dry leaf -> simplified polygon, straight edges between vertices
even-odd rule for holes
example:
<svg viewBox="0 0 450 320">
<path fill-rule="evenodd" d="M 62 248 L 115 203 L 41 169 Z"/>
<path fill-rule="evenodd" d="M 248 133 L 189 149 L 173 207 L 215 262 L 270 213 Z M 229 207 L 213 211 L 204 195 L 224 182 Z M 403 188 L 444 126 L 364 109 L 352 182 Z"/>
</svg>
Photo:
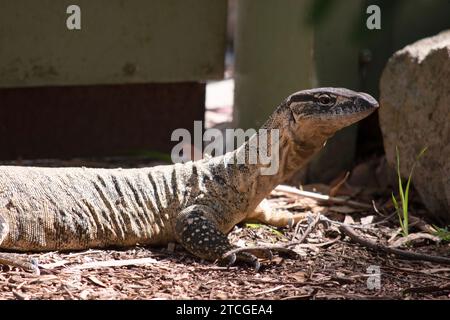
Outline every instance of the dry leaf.
<svg viewBox="0 0 450 320">
<path fill-rule="evenodd" d="M 300 272 L 296 272 L 292 274 L 289 274 L 289 277 L 294 279 L 299 282 L 305 282 L 307 277 L 306 273 L 305 272 L 299 271 Z"/>
<path fill-rule="evenodd" d="M 362 217 L 360 220 L 361 224 L 364 225 L 368 225 L 372 223 L 374 219 L 374 216 L 372 215 L 368 215 L 370 216 Z"/>
<path fill-rule="evenodd" d="M 355 222 L 353 218 L 351 216 L 347 215 L 346 215 L 343 223 L 346 224 L 355 224 Z"/>
</svg>

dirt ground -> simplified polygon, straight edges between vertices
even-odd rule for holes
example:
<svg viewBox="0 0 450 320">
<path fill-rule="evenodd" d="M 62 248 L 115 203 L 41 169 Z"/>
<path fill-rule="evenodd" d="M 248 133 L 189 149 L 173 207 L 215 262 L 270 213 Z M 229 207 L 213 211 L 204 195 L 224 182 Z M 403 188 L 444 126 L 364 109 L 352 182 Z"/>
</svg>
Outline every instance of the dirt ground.
<svg viewBox="0 0 450 320">
<path fill-rule="evenodd" d="M 91 250 L 80 252 L 31 254 L 38 261 L 41 269 L 41 275 L 37 276 L 16 268 L 0 267 L 0 299 L 450 299 L 450 266 L 431 262 L 406 260 L 364 247 L 354 242 L 339 231 L 339 222 L 354 226 L 360 236 L 389 246 L 397 246 L 401 249 L 438 256 L 450 257 L 450 244 L 433 237 L 419 237 L 403 244 L 398 232 L 398 221 L 385 194 L 378 193 L 375 205 L 376 210 L 362 210 L 345 204 L 325 203 L 312 199 L 276 191 L 272 193 L 269 202 L 274 209 L 305 213 L 309 218 L 297 225 L 278 229 L 263 225 L 251 224 L 236 226 L 229 236 L 232 242 L 239 246 L 274 244 L 285 244 L 298 240 L 319 213 L 328 220 L 317 224 L 302 243 L 291 247 L 296 253 L 297 257 L 287 257 L 274 253 L 272 260 L 261 260 L 261 268 L 258 273 L 248 266 L 233 266 L 228 268 L 200 260 L 192 256 L 179 246 L 172 244 L 165 248 L 144 248 L 139 246 L 125 250 Z M 338 184 L 339 193 L 333 186 L 311 186 L 312 190 L 325 189 L 337 196 L 347 195 L 352 188 L 345 183 Z M 420 235 L 430 225 L 417 218 L 411 231 Z M 59 162 L 32 163 L 36 165 L 77 165 L 76 160 L 65 163 Z M 359 192 L 353 199 L 368 203 L 369 196 Z M 412 204 L 412 212 L 419 216 L 423 209 L 420 204 Z M 103 163 L 82 163 L 93 166 L 109 166 Z"/>
</svg>

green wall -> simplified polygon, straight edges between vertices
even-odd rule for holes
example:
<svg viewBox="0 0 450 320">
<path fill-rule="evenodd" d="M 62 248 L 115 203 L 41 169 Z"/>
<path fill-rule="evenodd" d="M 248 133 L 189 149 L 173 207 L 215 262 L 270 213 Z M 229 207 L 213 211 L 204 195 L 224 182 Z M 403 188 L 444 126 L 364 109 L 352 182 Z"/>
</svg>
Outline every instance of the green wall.
<svg viewBox="0 0 450 320">
<path fill-rule="evenodd" d="M 293 92 L 311 87 L 314 82 L 314 67 L 312 63 L 313 30 L 304 27 L 303 17 L 307 1 L 291 0 L 276 1 L 270 0 L 237 0 L 237 32 L 235 42 L 236 63 L 235 88 L 235 100 L 234 117 L 238 128 L 256 128 L 262 125 L 278 104 L 286 97 Z"/>
<path fill-rule="evenodd" d="M 16 0 L 0 2 L 0 87 L 40 86 L 45 85 L 76 85 L 163 82 L 197 81 L 223 78 L 227 0 L 79 0 L 75 1 L 61 0 Z M 71 3 L 81 6 L 81 30 L 71 31 L 66 28 L 66 9 Z"/>
</svg>

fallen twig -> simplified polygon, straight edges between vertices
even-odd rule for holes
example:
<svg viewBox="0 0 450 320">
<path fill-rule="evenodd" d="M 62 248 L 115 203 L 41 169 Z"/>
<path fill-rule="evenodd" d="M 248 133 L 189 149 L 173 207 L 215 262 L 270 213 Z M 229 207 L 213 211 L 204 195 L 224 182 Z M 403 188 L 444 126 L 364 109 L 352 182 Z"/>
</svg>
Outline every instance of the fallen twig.
<svg viewBox="0 0 450 320">
<path fill-rule="evenodd" d="M 319 290 L 320 289 L 314 288 L 311 294 L 298 295 L 285 297 L 284 297 L 279 300 L 308 300 L 314 297 Z"/>
<path fill-rule="evenodd" d="M 270 293 L 276 291 L 285 287 L 285 285 L 280 285 L 274 288 L 269 289 L 253 294 L 256 296 L 265 294 Z"/>
<path fill-rule="evenodd" d="M 276 284 L 290 285 L 303 287 L 304 286 L 316 286 L 320 287 L 322 286 L 329 285 L 336 286 L 337 282 L 329 280 L 319 281 L 310 281 L 312 280 L 305 281 L 290 281 L 280 280 L 276 279 L 272 280 L 257 279 L 253 278 L 254 279 L 246 279 L 247 282 L 259 283 L 264 284 L 269 284 L 278 285 Z"/>
<path fill-rule="evenodd" d="M 322 247 L 330 245 L 336 242 L 340 239 L 340 235 L 334 239 L 323 243 L 313 244 L 306 244 L 298 243 L 298 241 L 292 242 L 287 243 L 282 245 L 273 245 L 267 244 L 256 246 L 251 246 L 239 248 L 234 249 L 229 251 L 222 256 L 222 258 L 226 258 L 233 254 L 241 252 L 258 251 L 270 250 L 282 252 L 295 256 L 299 255 L 293 250 L 287 248 L 291 246 L 296 246 L 300 248 L 307 248 L 309 249 Z"/>
<path fill-rule="evenodd" d="M 450 290 L 450 282 L 448 282 L 438 286 L 430 286 L 418 287 L 414 287 L 408 288 L 404 290 L 403 291 L 404 294 L 411 293 L 432 293 L 441 291 L 445 291 Z"/>
<path fill-rule="evenodd" d="M 320 220 L 324 221 L 341 226 L 346 226 L 358 229 L 364 229 L 368 230 L 369 229 L 374 229 L 370 226 L 375 224 L 360 225 L 352 224 L 350 224 L 332 220 L 322 215 L 318 215 L 320 216 Z"/>
<path fill-rule="evenodd" d="M 398 256 L 407 259 L 427 261 L 444 264 L 450 264 L 450 258 L 430 255 L 407 251 L 395 248 L 388 247 L 383 245 L 364 238 L 360 236 L 351 228 L 345 225 L 341 225 L 338 229 L 345 234 L 354 241 L 362 245 L 371 249 L 397 255 Z"/>
<path fill-rule="evenodd" d="M 313 221 L 309 224 L 307 228 L 298 241 L 293 241 L 286 244 L 280 245 L 269 245 L 253 246 L 238 248 L 230 250 L 223 255 L 224 259 L 228 257 L 233 254 L 241 252 L 255 251 L 260 250 L 271 250 L 286 253 L 292 256 L 297 256 L 297 253 L 293 250 L 287 247 L 296 246 L 302 244 L 309 234 L 313 231 L 317 224 L 320 220 L 321 216 L 318 214 Z"/>
<path fill-rule="evenodd" d="M 151 258 L 142 258 L 140 259 L 115 260 L 99 261 L 91 262 L 78 265 L 69 268 L 69 270 L 92 269 L 102 268 L 109 267 L 117 267 L 135 265 L 150 264 L 154 264 L 159 262 L 158 260 Z"/>
<path fill-rule="evenodd" d="M 289 245 L 264 245 L 262 246 L 251 246 L 238 248 L 230 250 L 223 255 L 221 259 L 224 259 L 234 254 L 242 252 L 261 251 L 275 251 L 282 252 L 288 254 L 292 256 L 297 256 L 297 253 L 293 250 L 286 247 Z"/>
<path fill-rule="evenodd" d="M 390 220 L 394 217 L 398 215 L 397 214 L 396 212 L 392 213 L 391 215 L 387 216 L 381 220 L 373 223 L 367 224 L 370 225 L 380 225 L 384 223 L 389 221 Z"/>
<path fill-rule="evenodd" d="M 65 266 L 65 265 L 70 262 L 67 260 L 61 260 L 53 263 L 43 264 L 39 264 L 38 266 L 43 269 L 51 270 L 56 268 L 59 267 Z"/>
<path fill-rule="evenodd" d="M 298 241 L 294 241 L 289 244 L 291 245 L 300 244 L 304 242 L 309 234 L 314 230 L 321 218 L 321 214 L 317 214 L 313 221 L 309 224 L 307 228 L 302 235 Z"/>
<path fill-rule="evenodd" d="M 300 190 L 296 188 L 285 185 L 278 185 L 275 189 L 275 191 L 287 193 L 297 195 L 314 199 L 323 201 L 328 203 L 343 204 L 356 208 L 361 209 L 370 210 L 374 209 L 372 205 L 339 197 L 335 197 L 307 191 Z"/>
<path fill-rule="evenodd" d="M 377 214 L 381 216 L 386 216 L 380 212 L 376 205 L 375 201 L 373 199 L 372 202 L 372 206 L 374 210 Z"/>
<path fill-rule="evenodd" d="M 446 272 L 450 271 L 450 268 L 445 268 L 427 269 L 423 269 L 423 270 L 411 268 L 399 267 L 395 265 L 391 264 L 387 265 L 385 265 L 384 268 L 387 268 L 395 270 L 402 271 L 410 273 L 421 274 L 419 275 L 430 277 L 436 280 L 437 279 L 442 279 L 448 282 L 449 278 L 448 276 L 442 276 L 436 273 L 442 272 Z"/>
<path fill-rule="evenodd" d="M 321 243 L 307 243 L 309 244 L 301 243 L 297 243 L 297 241 L 293 242 L 291 242 L 281 245 L 282 246 L 286 247 L 295 246 L 301 248 L 316 248 L 321 247 L 328 246 L 340 240 L 341 238 L 341 236 L 337 236 L 337 237 L 329 241 Z M 259 245 L 262 246 L 271 246 L 271 244 L 261 243 L 260 241 Z"/>
<path fill-rule="evenodd" d="M 314 219 L 308 226 L 298 241 L 292 241 L 288 243 L 280 245 L 279 244 L 275 245 L 269 245 L 255 246 L 232 249 L 225 253 L 222 257 L 224 259 L 234 254 L 241 252 L 258 251 L 258 250 L 263 251 L 276 251 L 285 253 L 291 256 L 297 256 L 297 254 L 294 250 L 287 248 L 289 247 L 296 246 L 302 244 L 305 240 L 308 235 L 313 231 L 317 224 L 320 220 L 320 213 Z"/>
<path fill-rule="evenodd" d="M 393 243 L 392 243 L 391 247 L 399 247 L 409 242 L 421 239 L 427 239 L 438 243 L 442 240 L 438 237 L 427 233 L 412 233 L 407 236 L 398 239 Z"/>
</svg>

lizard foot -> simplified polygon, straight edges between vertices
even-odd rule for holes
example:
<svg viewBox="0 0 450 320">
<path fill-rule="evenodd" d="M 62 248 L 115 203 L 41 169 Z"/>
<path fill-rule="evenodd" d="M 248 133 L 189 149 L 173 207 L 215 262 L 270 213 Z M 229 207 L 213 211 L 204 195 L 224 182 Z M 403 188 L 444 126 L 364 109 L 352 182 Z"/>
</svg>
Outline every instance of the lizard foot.
<svg viewBox="0 0 450 320">
<path fill-rule="evenodd" d="M 251 253 L 247 252 L 241 252 L 239 253 L 234 253 L 227 255 L 226 254 L 219 259 L 219 263 L 224 265 L 228 267 L 230 267 L 237 263 L 241 263 L 252 266 L 253 269 L 257 272 L 258 272 L 261 266 L 260 262 L 259 262 L 257 257 Z"/>
<path fill-rule="evenodd" d="M 183 210 L 177 218 L 175 226 L 175 235 L 178 242 L 188 251 L 196 256 L 209 261 L 217 261 L 221 264 L 230 266 L 238 262 L 251 265 L 256 270 L 260 269 L 260 264 L 256 256 L 248 252 L 244 252 L 228 256 L 224 258 L 224 254 L 234 249 L 226 235 L 220 231 L 215 222 L 210 208 L 202 205 L 193 205 Z"/>
<path fill-rule="evenodd" d="M 298 254 L 294 250 L 290 249 L 285 246 L 281 245 L 265 245 L 261 246 L 257 246 L 249 247 L 237 248 L 230 250 L 223 255 L 223 259 L 230 259 L 228 258 L 234 256 L 237 254 L 249 254 L 264 258 L 270 260 L 273 258 L 272 251 L 275 251 L 280 253 L 285 254 L 294 259 L 298 258 Z"/>
<path fill-rule="evenodd" d="M 27 257 L 23 257 L 23 256 L 19 254 L 9 253 L 0 253 L 0 264 L 21 268 L 36 275 L 40 275 L 40 272 L 37 261 L 35 259 Z"/>
</svg>

